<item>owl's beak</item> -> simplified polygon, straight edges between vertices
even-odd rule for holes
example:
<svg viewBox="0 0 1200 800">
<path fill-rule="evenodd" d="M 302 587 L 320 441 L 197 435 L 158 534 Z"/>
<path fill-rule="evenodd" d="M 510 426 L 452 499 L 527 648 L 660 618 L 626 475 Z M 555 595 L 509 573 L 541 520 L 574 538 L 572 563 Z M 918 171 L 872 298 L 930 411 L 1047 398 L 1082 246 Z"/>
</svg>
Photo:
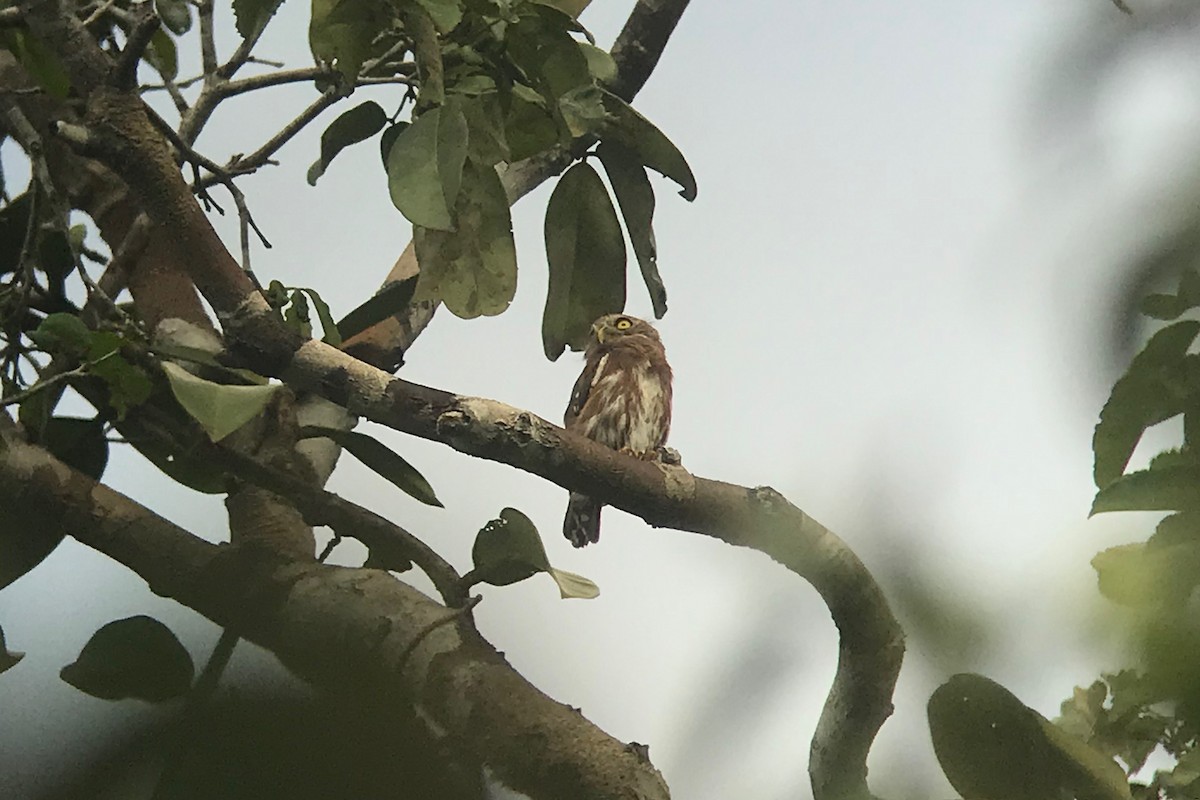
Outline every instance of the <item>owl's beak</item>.
<svg viewBox="0 0 1200 800">
<path fill-rule="evenodd" d="M 603 344 L 604 342 L 604 332 L 605 328 L 601 325 L 597 323 L 592 325 L 592 333 L 598 343 Z"/>
</svg>

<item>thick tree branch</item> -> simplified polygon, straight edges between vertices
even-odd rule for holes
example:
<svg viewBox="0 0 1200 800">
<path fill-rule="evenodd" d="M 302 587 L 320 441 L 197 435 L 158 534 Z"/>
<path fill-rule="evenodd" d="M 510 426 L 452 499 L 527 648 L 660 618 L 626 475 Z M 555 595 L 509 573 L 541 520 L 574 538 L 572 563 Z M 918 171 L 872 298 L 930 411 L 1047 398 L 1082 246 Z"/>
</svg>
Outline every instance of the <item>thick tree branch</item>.
<svg viewBox="0 0 1200 800">
<path fill-rule="evenodd" d="M 60 529 L 136 571 L 156 593 L 173 598 L 275 653 L 293 671 L 331 693 L 362 704 L 365 713 L 412 716 L 425 725 L 430 737 L 455 753 L 461 765 L 488 770 L 507 785 L 534 798 L 600 800 L 669 797 L 666 787 L 656 770 L 625 745 L 596 728 L 576 710 L 551 700 L 514 671 L 499 653 L 474 632 L 458 610 L 449 610 L 382 571 L 330 567 L 318 564 L 277 561 L 204 542 L 124 496 L 66 467 L 40 449 L 21 442 L 9 418 L 0 416 L 0 520 L 42 530 Z"/>
</svg>

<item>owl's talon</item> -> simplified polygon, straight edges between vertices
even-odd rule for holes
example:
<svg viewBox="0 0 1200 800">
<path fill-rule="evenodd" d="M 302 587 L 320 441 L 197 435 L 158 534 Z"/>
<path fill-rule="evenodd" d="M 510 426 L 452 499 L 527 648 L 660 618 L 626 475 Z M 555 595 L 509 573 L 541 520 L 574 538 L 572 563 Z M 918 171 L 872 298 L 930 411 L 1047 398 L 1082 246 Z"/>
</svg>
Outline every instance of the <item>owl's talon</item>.
<svg viewBox="0 0 1200 800">
<path fill-rule="evenodd" d="M 671 466 L 680 466 L 682 462 L 681 454 L 675 449 L 670 447 L 663 446 L 658 448 L 653 454 L 660 463 Z"/>
</svg>

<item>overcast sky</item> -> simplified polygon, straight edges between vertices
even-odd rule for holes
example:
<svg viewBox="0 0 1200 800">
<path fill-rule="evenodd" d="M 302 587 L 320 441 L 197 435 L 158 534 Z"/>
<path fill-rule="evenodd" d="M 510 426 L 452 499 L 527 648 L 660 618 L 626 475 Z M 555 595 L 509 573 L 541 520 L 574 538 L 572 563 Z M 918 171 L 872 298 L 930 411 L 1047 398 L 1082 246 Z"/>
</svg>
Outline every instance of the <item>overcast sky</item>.
<svg viewBox="0 0 1200 800">
<path fill-rule="evenodd" d="M 982 670 L 1050 717 L 1073 687 L 1122 662 L 1115 642 L 1094 635 L 1094 576 L 1087 562 L 1101 547 L 1146 536 L 1145 519 L 1088 521 L 1091 429 L 1114 376 L 1106 320 L 1116 266 L 1142 229 L 1128 209 L 1147 203 L 1164 172 L 1159 156 L 1200 120 L 1168 58 L 1144 58 L 1125 67 L 1100 92 L 1095 113 L 1068 125 L 1050 85 L 1069 85 L 1088 66 L 1064 57 L 1089 30 L 1135 24 L 1103 0 L 1008 0 L 1003 3 L 843 1 L 692 4 L 637 104 L 688 157 L 701 189 L 690 205 L 659 180 L 656 233 L 671 308 L 659 325 L 677 380 L 671 443 L 696 474 L 746 485 L 770 484 L 851 544 L 899 602 L 919 585 L 988 634 L 947 648 L 914 632 L 897 702 L 872 757 L 872 788 L 889 796 L 952 792 L 936 771 L 923 711 L 928 693 L 954 670 Z M 653 529 L 621 512 L 606 510 L 600 544 L 577 552 L 558 536 L 566 492 L 508 467 L 458 456 L 441 446 L 385 431 L 379 434 L 425 473 L 447 508 L 423 508 L 347 458 L 329 486 L 416 532 L 465 569 L 475 531 L 505 505 L 523 509 L 543 531 L 552 564 L 591 577 L 603 590 L 598 601 L 562 601 L 545 575 L 510 588 L 481 588 L 480 627 L 520 672 L 618 738 L 646 742 L 679 799 L 807 797 L 807 747 L 835 666 L 836 633 L 816 592 L 766 558 L 690 534 Z M 69 540 L 38 570 L 0 594 L 0 616 L 11 647 L 29 655 L 0 680 L 0 710 L 21 740 L 0 745 L 0 774 L 29 790 L 41 766 L 31 757 L 114 729 L 147 708 L 84 698 L 55 677 L 95 628 L 117 617 L 151 612 L 178 629 L 199 662 L 217 638 L 213 625 L 152 594 L 122 568 Z M 316 125 L 279 153 L 284 165 L 243 181 L 248 201 L 275 248 L 254 254 L 257 275 L 319 290 L 339 316 L 374 291 L 411 232 L 390 203 L 374 142 L 342 154 L 313 190 L 303 180 L 323 125 Z M 547 363 L 538 338 L 546 278 L 541 226 L 549 183 L 514 209 L 520 276 L 516 302 L 499 318 L 461 321 L 442 311 L 408 357 L 404 378 L 457 392 L 496 398 L 558 422 L 582 360 L 575 354 Z M 217 162 L 252 149 L 312 98 L 312 87 L 290 87 L 222 107 L 199 147 Z M 181 489 L 125 451 L 116 450 L 106 481 L 207 538 L 220 538 L 219 501 Z M 292 0 L 259 51 L 294 66 L 306 63 L 307 4 Z M 606 45 L 620 28 L 630 3 L 598 0 L 582 19 Z M 628 311 L 648 317 L 651 303 L 633 269 Z M 251 648 L 244 647 L 230 679 L 255 669 Z M 334 560 L 361 564 L 362 551 L 344 543 Z M 235 225 L 216 221 L 236 251 Z"/>
</svg>

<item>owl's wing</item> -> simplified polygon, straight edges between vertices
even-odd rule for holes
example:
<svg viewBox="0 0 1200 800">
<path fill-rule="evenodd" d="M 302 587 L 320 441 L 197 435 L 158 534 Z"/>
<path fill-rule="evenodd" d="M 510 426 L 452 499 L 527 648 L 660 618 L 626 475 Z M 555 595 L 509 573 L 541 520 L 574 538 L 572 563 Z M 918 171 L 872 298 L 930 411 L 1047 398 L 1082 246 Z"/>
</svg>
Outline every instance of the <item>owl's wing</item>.
<svg viewBox="0 0 1200 800">
<path fill-rule="evenodd" d="M 574 385 L 569 403 L 564 414 L 564 424 L 569 430 L 578 417 L 587 401 L 591 389 L 595 382 L 598 373 L 607 356 L 587 357 L 582 371 Z"/>
</svg>

